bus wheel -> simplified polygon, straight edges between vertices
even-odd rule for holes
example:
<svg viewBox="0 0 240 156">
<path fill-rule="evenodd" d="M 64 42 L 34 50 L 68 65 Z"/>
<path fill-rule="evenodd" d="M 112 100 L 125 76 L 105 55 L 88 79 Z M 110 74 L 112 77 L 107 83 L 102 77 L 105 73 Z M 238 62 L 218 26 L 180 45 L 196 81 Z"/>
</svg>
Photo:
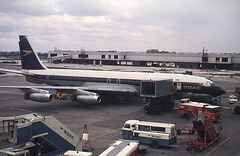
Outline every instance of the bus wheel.
<svg viewBox="0 0 240 156">
<path fill-rule="evenodd" d="M 155 140 L 152 142 L 152 147 L 156 149 L 159 147 L 159 142 Z"/>
</svg>

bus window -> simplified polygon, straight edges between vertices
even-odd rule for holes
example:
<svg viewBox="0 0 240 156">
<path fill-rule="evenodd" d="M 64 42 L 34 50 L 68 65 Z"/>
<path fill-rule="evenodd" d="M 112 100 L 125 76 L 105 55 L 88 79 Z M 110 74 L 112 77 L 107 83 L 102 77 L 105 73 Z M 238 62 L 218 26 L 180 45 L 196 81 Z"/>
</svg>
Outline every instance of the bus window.
<svg viewBox="0 0 240 156">
<path fill-rule="evenodd" d="M 130 128 L 130 125 L 129 124 L 125 124 L 124 127 L 125 128 Z"/>
<path fill-rule="evenodd" d="M 161 127 L 151 127 L 151 131 L 165 132 L 165 128 Z"/>
<path fill-rule="evenodd" d="M 146 126 L 138 125 L 138 130 L 145 131 L 150 131 L 150 126 Z"/>
</svg>

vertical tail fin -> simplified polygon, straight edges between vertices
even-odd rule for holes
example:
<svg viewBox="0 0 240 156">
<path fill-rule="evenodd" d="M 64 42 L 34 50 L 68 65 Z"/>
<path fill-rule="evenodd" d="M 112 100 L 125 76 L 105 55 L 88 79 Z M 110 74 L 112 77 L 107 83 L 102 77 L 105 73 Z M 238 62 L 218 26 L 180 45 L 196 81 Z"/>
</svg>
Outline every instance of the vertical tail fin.
<svg viewBox="0 0 240 156">
<path fill-rule="evenodd" d="M 46 67 L 41 63 L 39 58 L 37 54 L 35 53 L 30 44 L 26 36 L 24 35 L 19 35 L 19 39 L 20 39 L 19 43 L 20 53 L 22 65 L 22 69 L 35 70 L 39 70 L 43 69 L 44 70 L 48 68 Z"/>
</svg>

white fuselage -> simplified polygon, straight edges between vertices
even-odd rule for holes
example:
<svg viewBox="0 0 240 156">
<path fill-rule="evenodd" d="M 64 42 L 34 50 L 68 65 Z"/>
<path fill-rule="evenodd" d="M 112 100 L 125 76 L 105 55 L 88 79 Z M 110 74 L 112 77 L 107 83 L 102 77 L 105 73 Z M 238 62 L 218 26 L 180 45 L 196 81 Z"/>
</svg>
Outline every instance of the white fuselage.
<svg viewBox="0 0 240 156">
<path fill-rule="evenodd" d="M 123 79 L 142 80 L 148 80 L 167 79 L 172 79 L 174 83 L 175 82 L 178 82 L 183 83 L 181 82 L 190 83 L 195 83 L 200 84 L 205 86 L 209 86 L 214 83 L 213 82 L 203 77 L 194 76 L 190 75 L 177 74 L 165 73 L 157 73 L 131 72 L 111 71 L 105 71 L 85 70 L 76 70 L 56 69 L 50 69 L 46 70 L 30 70 L 24 71 L 27 73 L 31 75 L 31 74 L 40 75 L 59 76 L 78 77 L 87 77 L 98 78 L 117 79 Z"/>
</svg>

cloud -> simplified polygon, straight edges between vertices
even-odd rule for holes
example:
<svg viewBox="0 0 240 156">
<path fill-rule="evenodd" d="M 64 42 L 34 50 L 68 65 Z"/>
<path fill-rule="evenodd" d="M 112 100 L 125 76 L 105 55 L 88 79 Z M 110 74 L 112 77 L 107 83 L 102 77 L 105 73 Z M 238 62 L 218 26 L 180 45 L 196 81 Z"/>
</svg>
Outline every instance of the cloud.
<svg viewBox="0 0 240 156">
<path fill-rule="evenodd" d="M 5 1 L 0 1 L 0 8 L 1 12 L 5 12 L 6 13 L 15 15 L 18 14 L 30 16 L 44 16 L 53 14 L 57 13 L 57 9 L 54 6 L 54 5 L 56 1 L 54 0 L 49 1 L 45 0 L 33 0 L 35 1 L 29 0 L 9 0 Z"/>
<path fill-rule="evenodd" d="M 164 0 L 159 1 L 153 0 L 135 0 L 129 1 L 125 0 L 121 1 L 117 0 L 101 0 L 97 1 L 91 0 L 87 1 L 83 0 L 23 0 L 19 1 L 15 0 L 10 0 L 6 1 L 0 1 L 0 38 L 6 45 L 0 44 L 0 50 L 17 50 L 17 41 L 14 43 L 19 34 L 25 34 L 34 35 L 29 39 L 39 51 L 46 52 L 57 46 L 61 49 L 68 49 L 79 50 L 82 46 L 87 50 L 119 50 L 142 51 L 152 48 L 156 48 L 160 50 L 176 51 L 197 52 L 201 51 L 204 45 L 210 52 L 240 52 L 240 47 L 238 42 L 240 38 L 240 9 L 239 7 L 240 1 L 234 0 L 224 1 L 210 0 L 212 1 Z"/>
<path fill-rule="evenodd" d="M 103 16 L 107 14 L 108 14 L 107 1 L 99 0 L 98 1 L 94 0 L 60 0 L 57 2 L 58 8 L 59 6 L 59 11 L 63 13 L 63 14 L 67 14 L 75 16 Z"/>
</svg>

